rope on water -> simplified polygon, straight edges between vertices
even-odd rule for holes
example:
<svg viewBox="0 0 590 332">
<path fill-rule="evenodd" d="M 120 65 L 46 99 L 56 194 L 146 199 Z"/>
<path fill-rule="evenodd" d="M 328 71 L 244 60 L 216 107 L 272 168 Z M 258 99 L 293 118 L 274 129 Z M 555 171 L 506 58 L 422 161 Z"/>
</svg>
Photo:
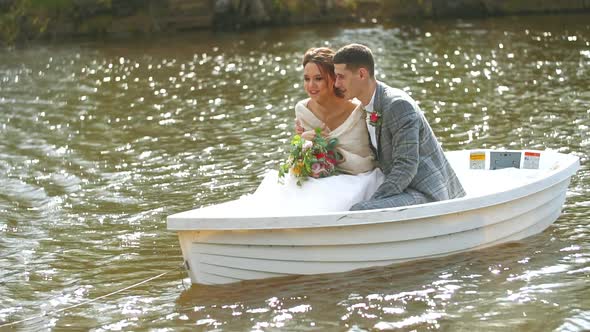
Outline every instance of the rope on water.
<svg viewBox="0 0 590 332">
<path fill-rule="evenodd" d="M 51 315 L 66 311 L 77 307 L 92 303 L 97 301 L 141 285 L 170 273 L 178 270 L 184 268 L 184 263 L 182 265 L 139 282 L 118 290 L 83 302 L 63 308 L 56 310 L 33 316 L 20 320 L 0 325 L 0 328 L 16 325 L 24 322 L 45 317 Z"/>
</svg>

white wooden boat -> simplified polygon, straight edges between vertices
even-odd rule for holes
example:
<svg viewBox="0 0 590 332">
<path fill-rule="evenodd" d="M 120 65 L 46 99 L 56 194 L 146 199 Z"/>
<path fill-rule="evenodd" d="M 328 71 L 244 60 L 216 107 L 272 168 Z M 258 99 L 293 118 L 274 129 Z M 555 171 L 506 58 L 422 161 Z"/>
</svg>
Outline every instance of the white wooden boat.
<svg viewBox="0 0 590 332">
<path fill-rule="evenodd" d="M 280 217 L 239 217 L 217 218 L 199 217 L 198 209 L 172 215 L 167 218 L 168 230 L 177 231 L 186 267 L 193 283 L 217 284 L 290 275 L 332 273 L 458 253 L 522 239 L 544 230 L 559 217 L 571 176 L 575 174 L 580 165 L 578 157 L 553 151 L 513 150 L 508 151 L 472 150 L 447 152 L 447 156 L 468 194 L 463 198 L 406 207 L 315 215 Z"/>
</svg>

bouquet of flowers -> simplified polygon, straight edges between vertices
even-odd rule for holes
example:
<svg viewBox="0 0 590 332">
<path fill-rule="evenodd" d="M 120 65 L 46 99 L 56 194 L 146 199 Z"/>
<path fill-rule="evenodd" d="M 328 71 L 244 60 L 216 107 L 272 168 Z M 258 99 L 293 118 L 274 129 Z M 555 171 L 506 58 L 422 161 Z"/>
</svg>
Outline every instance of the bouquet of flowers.
<svg viewBox="0 0 590 332">
<path fill-rule="evenodd" d="M 342 160 L 342 156 L 334 150 L 339 141 L 335 138 L 327 139 L 321 135 L 321 128 L 315 128 L 315 137 L 310 141 L 303 138 L 299 135 L 295 135 L 292 140 L 290 154 L 286 162 L 280 165 L 279 170 L 279 178 L 284 178 L 289 172 L 297 178 L 297 184 L 301 185 L 308 177 L 321 178 L 337 174 L 336 165 Z"/>
</svg>

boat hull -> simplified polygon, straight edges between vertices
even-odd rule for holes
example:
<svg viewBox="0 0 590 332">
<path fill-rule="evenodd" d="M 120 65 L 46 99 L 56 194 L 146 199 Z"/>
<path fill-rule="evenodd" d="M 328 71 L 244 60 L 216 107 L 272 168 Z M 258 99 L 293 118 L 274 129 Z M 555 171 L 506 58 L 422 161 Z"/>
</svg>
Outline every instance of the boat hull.
<svg viewBox="0 0 590 332">
<path fill-rule="evenodd" d="M 444 256 L 519 240 L 541 232 L 551 225 L 560 215 L 572 174 L 555 175 L 551 181 L 535 181 L 508 191 L 502 195 L 487 195 L 405 208 L 386 209 L 317 216 L 318 220 L 301 217 L 291 219 L 288 228 L 281 224 L 281 220 L 260 221 L 248 220 L 232 228 L 222 222 L 217 224 L 218 229 L 205 222 L 188 228 L 180 219 L 174 225 L 174 218 L 169 218 L 169 228 L 179 227 L 185 229 L 177 229 L 185 263 L 192 282 L 202 284 L 219 284 L 281 276 L 343 272 L 367 267 L 388 265 L 414 260 Z"/>
</svg>

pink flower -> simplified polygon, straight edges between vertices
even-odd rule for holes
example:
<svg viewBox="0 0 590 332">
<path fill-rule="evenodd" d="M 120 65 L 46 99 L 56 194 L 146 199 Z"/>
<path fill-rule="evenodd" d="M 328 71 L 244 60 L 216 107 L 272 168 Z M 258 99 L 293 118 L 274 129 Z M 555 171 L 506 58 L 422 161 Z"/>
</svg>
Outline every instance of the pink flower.
<svg viewBox="0 0 590 332">
<path fill-rule="evenodd" d="M 321 163 L 313 163 L 311 167 L 312 177 L 317 178 L 321 177 L 325 172 L 326 171 L 324 165 Z"/>
</svg>

